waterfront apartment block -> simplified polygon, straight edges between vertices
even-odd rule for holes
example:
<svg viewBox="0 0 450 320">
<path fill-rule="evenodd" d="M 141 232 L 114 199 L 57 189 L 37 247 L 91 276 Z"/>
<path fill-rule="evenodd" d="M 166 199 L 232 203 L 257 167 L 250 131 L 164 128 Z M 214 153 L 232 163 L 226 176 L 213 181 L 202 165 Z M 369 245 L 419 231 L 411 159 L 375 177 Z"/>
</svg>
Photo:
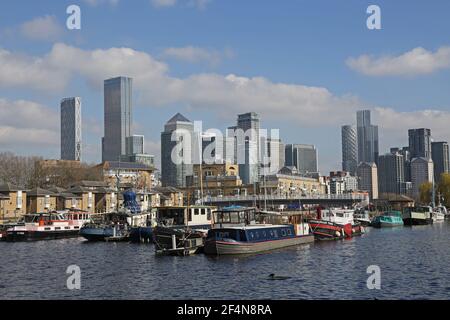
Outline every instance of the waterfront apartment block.
<svg viewBox="0 0 450 320">
<path fill-rule="evenodd" d="M 22 188 L 9 183 L 4 184 L 0 184 L 0 221 L 6 221 L 15 220 L 26 214 L 26 206 L 27 192 Z"/>
<path fill-rule="evenodd" d="M 81 106 L 81 98 L 77 97 L 66 98 L 61 101 L 61 155 L 61 160 L 68 160 L 81 161 L 82 149 L 82 129 Z"/>
<path fill-rule="evenodd" d="M 153 185 L 152 175 L 155 169 L 146 165 L 141 163 L 112 161 L 107 161 L 94 167 L 94 170 L 97 172 L 99 177 L 107 184 L 106 186 L 110 188 L 116 188 L 118 183 L 117 178 L 119 177 L 121 184 L 128 184 L 132 187 L 139 190 L 150 190 Z"/>
<path fill-rule="evenodd" d="M 36 188 L 27 192 L 27 214 L 34 213 L 46 213 L 51 212 L 57 210 L 57 196 L 53 192 L 40 188 Z"/>
</svg>

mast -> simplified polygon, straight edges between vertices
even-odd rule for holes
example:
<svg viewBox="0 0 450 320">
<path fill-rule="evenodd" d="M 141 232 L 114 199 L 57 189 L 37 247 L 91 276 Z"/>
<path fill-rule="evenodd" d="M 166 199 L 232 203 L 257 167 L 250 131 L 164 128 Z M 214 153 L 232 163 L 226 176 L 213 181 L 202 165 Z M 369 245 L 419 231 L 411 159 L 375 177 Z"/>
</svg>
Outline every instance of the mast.
<svg viewBox="0 0 450 320">
<path fill-rule="evenodd" d="M 435 198 L 435 182 L 434 175 L 433 173 L 432 182 L 432 207 L 434 208 L 436 207 Z"/>
</svg>

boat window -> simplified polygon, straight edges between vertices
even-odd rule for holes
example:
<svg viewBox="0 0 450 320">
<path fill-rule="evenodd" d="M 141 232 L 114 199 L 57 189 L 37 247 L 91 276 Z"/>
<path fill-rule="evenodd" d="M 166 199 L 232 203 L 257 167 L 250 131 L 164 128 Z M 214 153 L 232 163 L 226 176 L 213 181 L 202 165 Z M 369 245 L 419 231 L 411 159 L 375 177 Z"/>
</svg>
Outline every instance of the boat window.
<svg viewBox="0 0 450 320">
<path fill-rule="evenodd" d="M 281 233 L 283 237 L 286 236 L 286 230 L 285 229 L 281 229 Z"/>
<path fill-rule="evenodd" d="M 267 237 L 267 232 L 264 230 L 262 233 L 264 238 L 266 239 Z"/>
<path fill-rule="evenodd" d="M 288 228 L 287 233 L 290 237 L 292 235 L 292 231 L 293 230 L 289 229 Z"/>
<path fill-rule="evenodd" d="M 55 230 L 61 230 L 61 227 L 55 227 Z"/>
<path fill-rule="evenodd" d="M 252 241 L 255 237 L 254 232 L 251 231 L 249 232 L 250 238 Z"/>
<path fill-rule="evenodd" d="M 206 209 L 204 208 L 202 209 L 201 210 L 201 215 L 205 215 L 206 213 Z"/>
<path fill-rule="evenodd" d="M 274 232 L 275 231 L 271 230 L 269 232 L 271 238 L 274 238 Z"/>
<path fill-rule="evenodd" d="M 44 228 L 45 231 L 48 231 L 52 229 L 49 227 Z"/>
<path fill-rule="evenodd" d="M 261 238 L 260 237 L 259 231 L 255 231 L 255 238 L 257 239 Z"/>
<path fill-rule="evenodd" d="M 278 230 L 273 230 L 274 236 L 276 238 L 278 238 L 279 237 L 278 232 Z"/>
<path fill-rule="evenodd" d="M 211 209 L 207 209 L 207 220 L 211 220 Z"/>
<path fill-rule="evenodd" d="M 199 213 L 200 209 L 191 209 L 194 211 L 194 215 L 199 215 L 200 211 Z"/>
</svg>

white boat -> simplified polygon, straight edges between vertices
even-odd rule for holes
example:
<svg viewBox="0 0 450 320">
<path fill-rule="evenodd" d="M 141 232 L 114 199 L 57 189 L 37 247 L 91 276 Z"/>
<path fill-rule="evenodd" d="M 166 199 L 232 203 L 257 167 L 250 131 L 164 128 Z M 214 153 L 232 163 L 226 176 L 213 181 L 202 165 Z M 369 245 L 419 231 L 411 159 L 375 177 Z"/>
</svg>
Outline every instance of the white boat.
<svg viewBox="0 0 450 320">
<path fill-rule="evenodd" d="M 432 216 L 433 222 L 437 222 L 444 221 L 448 213 L 446 207 L 442 206 L 438 206 L 434 208 L 433 207 L 433 211 Z"/>
</svg>

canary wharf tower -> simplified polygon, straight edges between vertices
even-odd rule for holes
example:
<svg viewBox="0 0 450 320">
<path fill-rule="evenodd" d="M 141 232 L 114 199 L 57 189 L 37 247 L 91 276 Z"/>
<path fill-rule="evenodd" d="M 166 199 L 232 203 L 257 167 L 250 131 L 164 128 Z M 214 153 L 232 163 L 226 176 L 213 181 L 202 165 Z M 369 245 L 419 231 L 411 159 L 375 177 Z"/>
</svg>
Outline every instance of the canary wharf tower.
<svg viewBox="0 0 450 320">
<path fill-rule="evenodd" d="M 78 97 L 66 98 L 61 101 L 61 160 L 68 160 L 81 161 L 82 143 L 82 135 L 81 112 L 81 98 Z"/>
</svg>

